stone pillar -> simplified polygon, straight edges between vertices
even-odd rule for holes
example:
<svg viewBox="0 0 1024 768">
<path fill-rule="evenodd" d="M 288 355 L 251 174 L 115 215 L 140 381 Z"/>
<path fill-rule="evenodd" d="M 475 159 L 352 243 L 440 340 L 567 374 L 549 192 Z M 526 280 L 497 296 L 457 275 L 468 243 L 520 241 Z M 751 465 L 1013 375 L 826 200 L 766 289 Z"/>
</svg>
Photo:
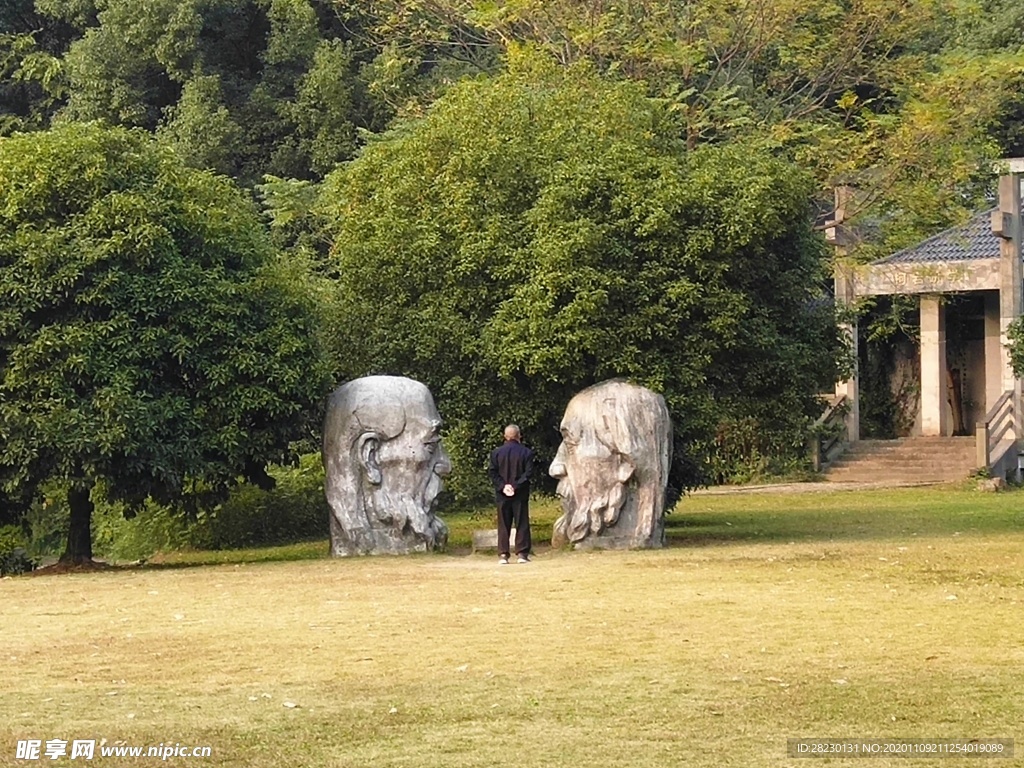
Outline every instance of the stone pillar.
<svg viewBox="0 0 1024 768">
<path fill-rule="evenodd" d="M 948 432 L 946 401 L 947 383 L 945 322 L 944 307 L 939 296 L 921 295 L 920 302 L 921 369 L 921 414 L 922 436 L 946 436 Z"/>
<path fill-rule="evenodd" d="M 1013 389 L 1016 383 L 1010 364 L 1009 353 L 1005 346 L 1007 342 L 1006 332 L 1011 322 L 1022 313 L 1022 268 L 1020 254 L 1020 224 L 1019 220 L 1020 202 L 1019 177 L 1015 173 L 1000 177 L 999 184 L 999 215 L 1002 220 L 997 233 L 1001 236 L 1000 297 L 1000 315 L 1001 347 L 1002 392 Z"/>
<path fill-rule="evenodd" d="M 834 274 L 835 294 L 837 305 L 849 309 L 853 307 L 856 297 L 854 275 L 851 267 L 844 262 L 847 255 L 847 229 L 844 224 L 853 196 L 854 188 L 842 186 L 835 189 L 835 218 L 826 230 L 826 240 L 835 247 L 835 267 Z M 840 325 L 840 331 L 845 334 L 849 342 L 853 368 L 851 378 L 836 383 L 835 394 L 846 396 L 849 411 L 846 416 L 847 440 L 852 443 L 860 439 L 859 415 L 858 330 L 856 319 Z"/>
<path fill-rule="evenodd" d="M 1005 364 L 1004 359 L 1004 349 L 1002 345 L 1002 338 L 1003 331 L 1000 320 L 1000 306 L 999 293 L 987 290 L 984 294 L 984 320 L 985 390 L 986 394 L 984 412 L 988 412 L 1002 395 L 1004 391 L 1004 384 L 1003 373 Z"/>
<path fill-rule="evenodd" d="M 848 338 L 853 367 L 851 378 L 836 383 L 835 394 L 846 396 L 848 410 L 846 418 L 847 440 L 852 443 L 860 440 L 859 415 L 859 395 L 858 360 L 859 351 L 858 334 L 858 326 L 854 319 L 840 325 L 840 331 Z M 852 306 L 854 299 L 852 274 L 845 267 L 837 264 L 835 274 L 835 286 L 837 302 L 848 308 Z"/>
<path fill-rule="evenodd" d="M 1024 420 L 1021 413 L 1021 383 L 1013 373 L 1007 348 L 1007 330 L 1011 322 L 1022 314 L 1022 282 L 1024 278 L 1021 259 L 1022 224 L 1021 219 L 1021 176 L 1019 172 L 1012 172 L 999 178 L 999 210 L 993 221 L 993 231 L 1001 237 L 1000 298 L 1000 345 L 1003 392 L 1012 390 L 1016 440 L 1024 439 Z"/>
</svg>

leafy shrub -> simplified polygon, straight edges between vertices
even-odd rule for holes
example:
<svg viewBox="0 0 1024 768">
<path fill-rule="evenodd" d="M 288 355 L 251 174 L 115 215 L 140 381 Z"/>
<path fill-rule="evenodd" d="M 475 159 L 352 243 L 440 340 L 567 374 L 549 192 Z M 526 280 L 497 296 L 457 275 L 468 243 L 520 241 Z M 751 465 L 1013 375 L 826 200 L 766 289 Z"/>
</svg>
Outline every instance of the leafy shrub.
<svg viewBox="0 0 1024 768">
<path fill-rule="evenodd" d="M 156 552 L 186 549 L 226 549 L 285 544 L 326 537 L 328 532 L 328 509 L 323 489 L 324 473 L 319 454 L 311 453 L 301 457 L 298 466 L 271 466 L 267 473 L 277 482 L 274 490 L 266 491 L 245 482 L 233 489 L 228 500 L 211 510 L 189 517 L 149 500 L 133 519 L 125 519 L 123 506 L 95 499 L 94 536 L 97 553 L 114 561 L 129 561 L 148 557 Z"/>
<path fill-rule="evenodd" d="M 769 477 L 791 476 L 807 472 L 806 431 L 798 428 L 785 429 L 784 424 L 767 425 L 757 418 L 745 417 L 720 423 L 712 448 L 709 452 L 709 480 L 718 484 L 745 483 Z"/>
<path fill-rule="evenodd" d="M 267 472 L 276 482 L 276 488 L 267 492 L 245 482 L 233 489 L 227 502 L 191 517 L 149 499 L 129 520 L 124 504 L 107 500 L 101 484 L 93 493 L 94 509 L 92 527 L 95 555 L 116 562 L 132 561 L 150 557 L 156 552 L 189 549 L 224 549 L 283 544 L 322 538 L 328 535 L 328 508 L 323 490 L 324 472 L 319 453 L 302 455 L 297 466 L 271 466 Z M 24 547 L 34 555 L 59 554 L 65 548 L 68 519 L 65 483 L 51 483 L 43 488 L 42 498 L 33 505 L 28 515 L 31 537 Z"/>
<path fill-rule="evenodd" d="M 190 547 L 191 530 L 195 523 L 179 512 L 150 500 L 130 519 L 125 518 L 123 505 L 98 501 L 93 516 L 94 549 L 99 556 L 117 562 L 131 561 L 146 558 L 159 551 L 172 551 Z"/>
<path fill-rule="evenodd" d="M 34 570 L 38 564 L 34 558 L 30 557 L 27 551 L 27 542 L 22 531 L 18 526 L 9 525 L 0 527 L 0 576 L 19 574 Z"/>
<path fill-rule="evenodd" d="M 301 457 L 298 466 L 272 466 L 268 472 L 276 481 L 275 489 L 269 491 L 247 484 L 236 487 L 228 500 L 208 514 L 201 517 L 190 528 L 189 543 L 198 548 L 222 549 L 281 544 L 326 537 L 328 533 L 328 507 L 323 489 L 324 471 L 319 454 L 306 454 Z"/>
<path fill-rule="evenodd" d="M 59 555 L 65 548 L 69 522 L 69 511 L 67 503 L 67 484 L 59 481 L 51 481 L 44 484 L 39 490 L 39 497 L 35 499 L 29 507 L 26 518 L 29 533 L 28 538 L 28 550 L 34 555 Z"/>
</svg>

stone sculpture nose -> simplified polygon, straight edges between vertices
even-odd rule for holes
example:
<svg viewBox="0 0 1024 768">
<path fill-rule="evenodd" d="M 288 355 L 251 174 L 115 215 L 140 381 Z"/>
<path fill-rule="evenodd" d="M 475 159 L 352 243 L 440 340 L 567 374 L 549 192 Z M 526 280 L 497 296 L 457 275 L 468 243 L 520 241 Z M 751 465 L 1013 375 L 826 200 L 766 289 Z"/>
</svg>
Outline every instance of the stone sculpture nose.
<svg viewBox="0 0 1024 768">
<path fill-rule="evenodd" d="M 443 446 L 438 445 L 439 454 L 434 467 L 434 473 L 440 476 L 445 476 L 451 473 L 452 469 L 451 461 L 449 456 L 443 447 Z"/>
<path fill-rule="evenodd" d="M 564 462 L 564 449 L 562 445 L 560 445 L 555 457 L 549 466 L 549 475 L 557 479 L 563 478 L 567 475 Z"/>
</svg>

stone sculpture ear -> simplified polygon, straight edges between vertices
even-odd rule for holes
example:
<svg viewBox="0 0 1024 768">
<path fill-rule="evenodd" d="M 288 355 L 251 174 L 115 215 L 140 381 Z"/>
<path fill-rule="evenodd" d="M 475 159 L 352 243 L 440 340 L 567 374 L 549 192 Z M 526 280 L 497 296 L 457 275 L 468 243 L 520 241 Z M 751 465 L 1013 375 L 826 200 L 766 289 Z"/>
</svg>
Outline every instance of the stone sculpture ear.
<svg viewBox="0 0 1024 768">
<path fill-rule="evenodd" d="M 377 459 L 380 442 L 379 437 L 374 433 L 364 433 L 358 438 L 357 445 L 359 461 L 369 482 L 375 485 L 380 485 L 382 478 L 381 471 Z"/>
</svg>

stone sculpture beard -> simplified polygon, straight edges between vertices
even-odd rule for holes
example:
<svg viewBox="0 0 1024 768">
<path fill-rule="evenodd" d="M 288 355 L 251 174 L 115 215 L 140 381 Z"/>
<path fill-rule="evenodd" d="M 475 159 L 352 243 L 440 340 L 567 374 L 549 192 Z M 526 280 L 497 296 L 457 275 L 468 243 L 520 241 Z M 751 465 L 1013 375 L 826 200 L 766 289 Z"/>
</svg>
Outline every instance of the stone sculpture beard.
<svg viewBox="0 0 1024 768">
<path fill-rule="evenodd" d="M 432 472 L 420 493 L 412 493 L 391 487 L 387 482 L 373 483 L 363 478 L 353 505 L 342 521 L 332 509 L 331 522 L 332 553 L 337 556 L 386 553 L 391 554 L 405 554 L 413 552 L 425 552 L 443 548 L 447 542 L 448 529 L 445 523 L 432 512 L 443 486 L 442 478 Z"/>
<path fill-rule="evenodd" d="M 585 486 L 582 493 L 577 493 L 569 481 L 564 479 L 558 485 L 556 493 L 561 498 L 563 514 L 555 524 L 556 531 L 560 531 L 569 542 L 579 542 L 589 535 L 600 535 L 605 528 L 615 525 L 628 497 L 627 483 L 616 482 L 602 492 L 595 493 Z"/>
<path fill-rule="evenodd" d="M 335 555 L 372 554 L 378 553 L 399 554 L 430 551 L 445 547 L 449 530 L 445 523 L 432 512 L 443 486 L 443 481 L 437 470 L 440 463 L 442 472 L 447 472 L 449 459 L 438 445 L 439 457 L 429 457 L 411 467 L 406 450 L 416 441 L 399 439 L 383 443 L 379 450 L 379 464 L 374 471 L 360 473 L 354 506 L 343 522 L 332 515 L 332 522 L 337 522 L 332 535 L 332 550 Z"/>
<path fill-rule="evenodd" d="M 444 545 L 447 540 L 448 529 L 444 522 L 433 514 L 437 499 L 443 487 L 442 479 L 434 472 L 430 472 L 428 480 L 422 492 L 414 495 L 398 493 L 389 493 L 390 489 L 383 484 L 374 485 L 367 483 L 368 488 L 364 488 L 367 513 L 383 524 L 400 532 L 408 529 L 424 543 L 426 549 L 434 549 Z"/>
</svg>

